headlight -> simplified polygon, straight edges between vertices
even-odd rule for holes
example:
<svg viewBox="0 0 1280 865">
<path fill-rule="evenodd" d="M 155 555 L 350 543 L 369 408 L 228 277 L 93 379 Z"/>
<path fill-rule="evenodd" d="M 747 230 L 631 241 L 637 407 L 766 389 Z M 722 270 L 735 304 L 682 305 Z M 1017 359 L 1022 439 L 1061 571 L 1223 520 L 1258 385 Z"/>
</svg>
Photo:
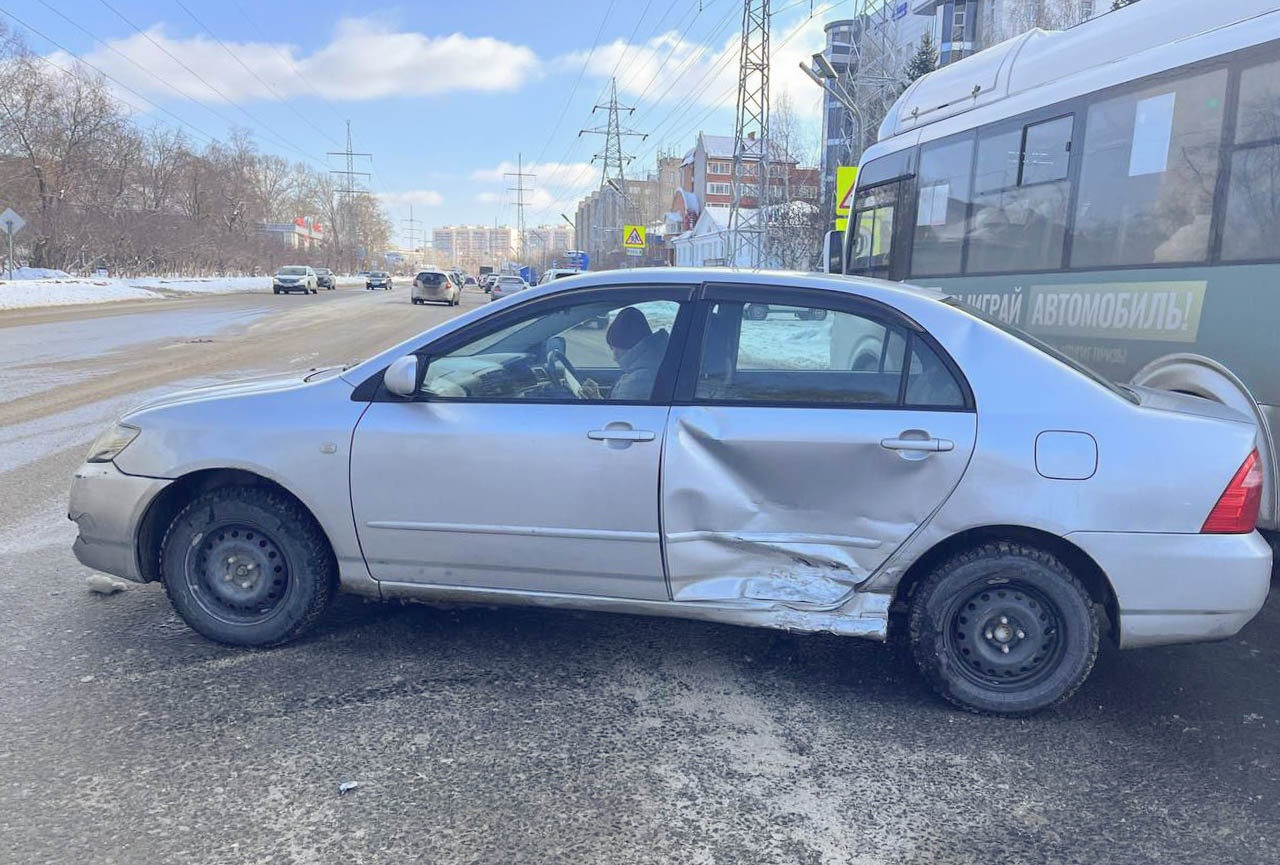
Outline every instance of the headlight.
<svg viewBox="0 0 1280 865">
<path fill-rule="evenodd" d="M 141 432 L 138 428 L 122 423 L 118 423 L 98 437 L 91 446 L 87 459 L 90 463 L 110 462 L 124 450 Z"/>
</svg>

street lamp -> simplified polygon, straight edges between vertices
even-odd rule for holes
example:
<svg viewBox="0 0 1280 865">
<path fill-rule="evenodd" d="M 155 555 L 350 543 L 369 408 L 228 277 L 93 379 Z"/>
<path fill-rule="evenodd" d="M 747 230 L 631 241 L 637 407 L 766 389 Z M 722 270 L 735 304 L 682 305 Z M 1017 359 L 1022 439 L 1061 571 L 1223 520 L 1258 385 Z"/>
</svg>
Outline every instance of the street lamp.
<svg viewBox="0 0 1280 865">
<path fill-rule="evenodd" d="M 565 214 L 561 212 L 562 219 L 572 228 L 576 230 L 576 226 L 574 222 Z"/>
</svg>

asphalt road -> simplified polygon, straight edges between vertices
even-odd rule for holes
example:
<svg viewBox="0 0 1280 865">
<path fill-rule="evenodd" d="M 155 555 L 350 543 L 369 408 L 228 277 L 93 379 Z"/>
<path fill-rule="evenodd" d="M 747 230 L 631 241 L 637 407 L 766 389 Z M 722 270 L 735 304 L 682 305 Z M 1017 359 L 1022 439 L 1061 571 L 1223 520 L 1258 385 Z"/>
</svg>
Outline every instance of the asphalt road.
<svg viewBox="0 0 1280 865">
<path fill-rule="evenodd" d="M 90 439 L 115 415 L 145 395 L 189 383 L 347 361 L 452 315 L 446 308 L 411 306 L 401 288 L 386 294 L 347 289 L 311 296 L 239 295 L 0 316 L 0 780 L 0 860 L 24 863 L 358 863 L 362 862 L 589 863 L 1251 863 L 1280 863 L 1280 604 L 1274 598 L 1239 637 L 1216 644 L 1102 654 L 1090 682 L 1061 710 L 1017 721 L 973 717 L 948 708 L 926 690 L 901 650 L 858 640 L 797 636 L 688 622 L 536 610 L 442 609 L 340 600 L 317 631 L 297 644 L 269 651 L 232 650 L 203 640 L 180 623 L 157 585 L 135 586 L 108 598 L 90 593 L 69 547 L 75 531 L 65 517 L 66 486 Z M 462 310 L 483 299 L 469 291 Z"/>
</svg>

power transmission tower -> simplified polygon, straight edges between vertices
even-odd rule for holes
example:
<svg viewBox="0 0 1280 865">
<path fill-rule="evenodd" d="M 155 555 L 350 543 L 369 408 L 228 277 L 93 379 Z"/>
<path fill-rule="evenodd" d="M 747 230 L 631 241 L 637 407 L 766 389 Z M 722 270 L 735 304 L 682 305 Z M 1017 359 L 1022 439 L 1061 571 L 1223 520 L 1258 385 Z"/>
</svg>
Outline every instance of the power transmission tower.
<svg viewBox="0 0 1280 865">
<path fill-rule="evenodd" d="M 421 225 L 423 221 L 417 220 L 413 217 L 413 205 L 409 204 L 410 217 L 407 219 L 402 219 L 400 223 L 409 225 L 405 232 L 409 239 L 409 246 L 412 251 L 417 249 L 415 242 L 417 235 L 421 233 L 415 226 Z"/>
<path fill-rule="evenodd" d="M 611 192 L 609 213 L 608 226 L 593 226 L 594 231 L 607 231 L 616 241 L 610 246 L 614 251 L 622 246 L 619 199 L 631 203 L 625 192 L 625 166 L 634 158 L 624 153 L 623 142 L 624 137 L 637 137 L 644 141 L 648 135 L 623 128 L 620 121 L 620 112 L 634 113 L 635 107 L 618 106 L 616 78 L 610 84 L 610 98 L 608 103 L 594 105 L 592 114 L 599 110 L 606 110 L 608 114 L 606 126 L 580 130 L 579 137 L 585 134 L 604 135 L 605 145 L 603 152 L 593 155 L 591 162 L 602 161 L 602 171 L 600 191 L 602 199 Z"/>
<path fill-rule="evenodd" d="M 346 147 L 344 151 L 328 152 L 327 157 L 340 156 L 345 157 L 345 169 L 331 169 L 329 174 L 343 177 L 342 200 L 343 224 L 337 234 L 347 233 L 351 251 L 354 253 L 359 243 L 358 233 L 354 215 L 354 197 L 357 192 L 364 192 L 356 187 L 355 177 L 371 178 L 371 172 L 359 172 L 354 170 L 354 161 L 356 157 L 372 159 L 372 153 L 353 151 L 351 124 L 349 119 L 346 123 Z M 348 269 L 354 272 L 355 266 Z"/>
<path fill-rule="evenodd" d="M 524 183 L 525 178 L 536 179 L 536 174 L 523 172 L 522 161 L 522 154 L 518 154 L 517 172 L 504 172 L 504 178 L 515 179 L 516 187 L 507 187 L 507 191 L 513 191 L 517 193 L 516 201 L 519 242 L 518 258 L 522 265 L 525 264 L 526 247 L 525 212 L 526 203 L 524 199 L 525 188 Z"/>
<path fill-rule="evenodd" d="M 742 262 L 753 269 L 767 265 L 769 238 L 766 206 L 769 202 L 769 58 L 770 0 L 744 0 L 733 162 L 731 175 L 732 197 L 728 228 L 726 256 L 731 267 Z M 753 195 L 749 163 L 754 163 L 755 171 Z M 744 204 L 746 198 L 755 198 L 755 207 Z"/>
</svg>

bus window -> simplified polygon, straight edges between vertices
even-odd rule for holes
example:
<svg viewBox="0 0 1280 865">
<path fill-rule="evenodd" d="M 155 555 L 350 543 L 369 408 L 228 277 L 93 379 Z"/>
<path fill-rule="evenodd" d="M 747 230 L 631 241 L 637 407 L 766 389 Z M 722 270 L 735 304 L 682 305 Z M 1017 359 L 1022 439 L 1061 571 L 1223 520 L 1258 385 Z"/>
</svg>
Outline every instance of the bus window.
<svg viewBox="0 0 1280 865">
<path fill-rule="evenodd" d="M 1067 174 L 1073 118 L 1068 116 L 1023 127 L 1019 126 L 984 134 L 979 138 L 973 214 L 970 228 L 967 273 L 990 273 L 1058 269 L 1062 264 L 1070 190 Z"/>
<path fill-rule="evenodd" d="M 1202 261 L 1207 260 L 1214 189 L 1217 175 L 1227 71 L 1218 70 L 1096 103 L 1088 111 L 1071 261 L 1072 268 Z"/>
<path fill-rule="evenodd" d="M 1232 154 L 1222 241 L 1222 259 L 1233 261 L 1277 257 L 1277 242 L 1280 238 L 1280 77 L 1280 61 L 1248 68 L 1241 74 L 1236 131 L 1236 146 Z"/>
<path fill-rule="evenodd" d="M 943 275 L 960 273 L 968 204 L 973 145 L 972 135 L 959 140 L 951 139 L 922 147 L 918 176 L 918 195 L 912 253 L 911 274 L 916 275 Z"/>
</svg>

